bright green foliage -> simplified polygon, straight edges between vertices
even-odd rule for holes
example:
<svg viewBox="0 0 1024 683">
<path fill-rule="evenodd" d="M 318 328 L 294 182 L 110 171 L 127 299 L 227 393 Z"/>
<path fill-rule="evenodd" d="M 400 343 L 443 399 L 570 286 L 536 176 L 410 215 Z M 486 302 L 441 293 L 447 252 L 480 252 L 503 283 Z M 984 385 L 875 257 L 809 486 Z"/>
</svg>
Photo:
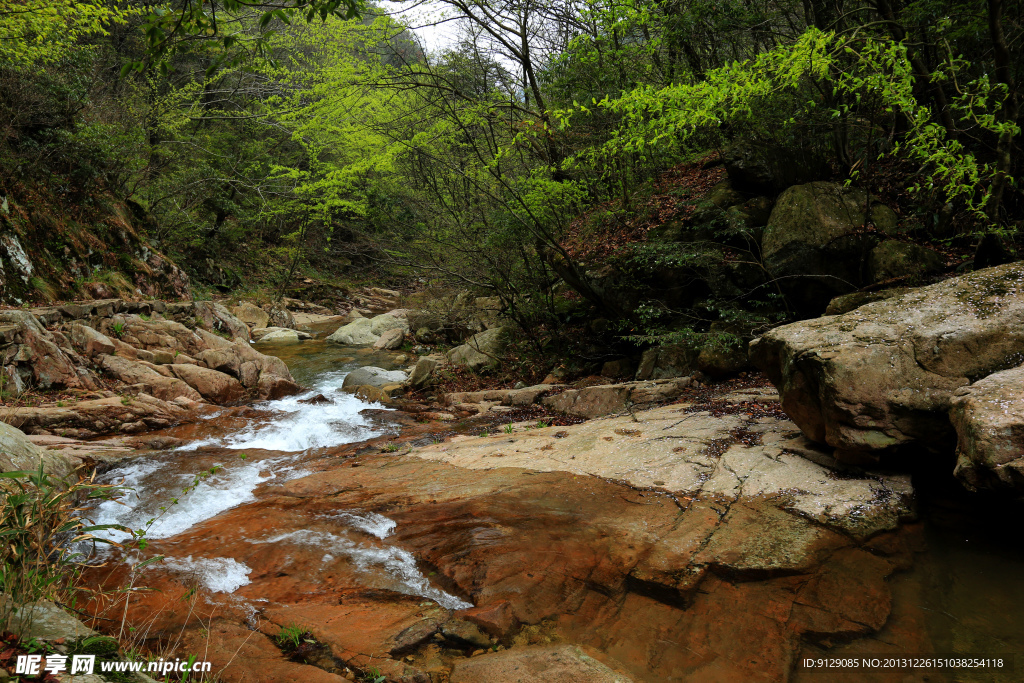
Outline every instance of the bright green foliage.
<svg viewBox="0 0 1024 683">
<path fill-rule="evenodd" d="M 19 2 L 12 0 L 4 0 L 0 5 L 0 62 L 23 68 L 33 64 L 50 64 L 66 56 L 83 38 L 107 35 L 109 26 L 113 23 L 124 23 L 132 13 L 100 0 L 26 0 Z"/>
<path fill-rule="evenodd" d="M 883 118 L 901 117 L 910 127 L 890 153 L 901 153 L 923 164 L 930 174 L 920 187 L 941 189 L 949 201 L 961 199 L 980 217 L 984 217 L 994 171 L 993 165 L 982 163 L 958 140 L 950 139 L 945 128 L 935 120 L 929 107 L 919 101 L 914 72 L 906 48 L 902 43 L 863 37 L 852 39 L 810 28 L 792 45 L 783 45 L 747 61 L 733 63 L 710 72 L 704 81 L 660 87 L 641 85 L 617 97 L 607 96 L 591 106 L 620 116 L 621 124 L 603 144 L 584 149 L 569 163 L 575 167 L 594 167 L 628 154 L 644 162 L 648 154 L 664 155 L 667 148 L 681 155 L 724 125 L 752 127 L 782 100 L 789 100 L 788 117 L 779 123 L 792 125 L 820 111 L 833 120 L 862 114 L 869 100 L 882 112 Z M 1006 92 L 983 77 L 960 86 L 951 107 L 967 125 L 996 134 L 1020 132 L 1016 124 L 998 117 Z M 969 62 L 952 59 L 946 70 L 933 77 L 955 82 L 960 73 L 969 71 Z M 591 108 L 580 104 L 558 113 L 562 127 L 569 129 L 575 116 L 591 114 Z M 822 86 L 831 89 L 831 98 L 822 93 Z"/>
<path fill-rule="evenodd" d="M 215 56 L 207 70 L 208 75 L 223 65 L 235 65 L 247 61 L 250 55 L 255 54 L 273 59 L 269 49 L 269 43 L 282 25 L 286 26 L 298 21 L 312 22 L 316 19 L 326 21 L 330 16 L 349 19 L 358 17 L 363 8 L 362 0 L 283 0 L 275 2 L 266 2 L 242 0 L 220 0 L 218 4 L 186 0 L 171 0 L 166 5 L 156 7 L 146 16 L 142 26 L 148 50 L 146 58 L 125 65 L 123 73 L 127 74 L 131 70 L 143 70 L 149 61 L 156 59 L 162 73 L 166 76 L 168 68 L 167 58 L 181 49 L 187 49 L 199 42 L 209 47 Z"/>
</svg>

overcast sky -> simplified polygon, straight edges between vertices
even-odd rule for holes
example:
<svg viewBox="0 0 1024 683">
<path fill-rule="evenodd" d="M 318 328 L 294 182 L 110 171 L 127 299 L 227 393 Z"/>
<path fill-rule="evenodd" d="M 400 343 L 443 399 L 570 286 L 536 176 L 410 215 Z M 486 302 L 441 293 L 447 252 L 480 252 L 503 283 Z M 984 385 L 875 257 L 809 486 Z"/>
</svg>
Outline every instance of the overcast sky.
<svg viewBox="0 0 1024 683">
<path fill-rule="evenodd" d="M 456 33 L 456 22 L 450 21 L 441 23 L 444 18 L 442 4 L 429 0 L 387 0 L 379 6 L 393 14 L 395 18 L 409 26 L 421 40 L 425 49 L 432 53 L 449 46 L 455 41 Z"/>
</svg>

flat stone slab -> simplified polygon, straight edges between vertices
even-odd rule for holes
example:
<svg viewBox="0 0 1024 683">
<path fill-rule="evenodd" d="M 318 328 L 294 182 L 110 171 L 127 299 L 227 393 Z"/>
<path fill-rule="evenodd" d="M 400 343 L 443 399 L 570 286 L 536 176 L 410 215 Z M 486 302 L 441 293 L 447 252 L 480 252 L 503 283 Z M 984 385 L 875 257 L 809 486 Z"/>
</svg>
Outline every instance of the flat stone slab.
<svg viewBox="0 0 1024 683">
<path fill-rule="evenodd" d="M 733 500 L 749 497 L 784 497 L 789 509 L 858 536 L 867 536 L 883 529 L 895 529 L 901 517 L 911 516 L 912 489 L 909 475 L 862 472 L 859 476 L 845 473 L 839 478 L 835 470 L 804 457 L 799 429 L 791 421 L 768 416 L 752 417 L 744 413 L 717 415 L 681 404 L 640 411 L 631 416 L 598 418 L 579 425 L 536 428 L 535 423 L 514 424 L 512 432 L 483 437 L 454 437 L 448 442 L 413 449 L 412 455 L 472 469 L 514 467 L 543 472 L 562 471 L 622 481 L 638 487 L 663 489 L 691 497 L 703 494 Z"/>
</svg>

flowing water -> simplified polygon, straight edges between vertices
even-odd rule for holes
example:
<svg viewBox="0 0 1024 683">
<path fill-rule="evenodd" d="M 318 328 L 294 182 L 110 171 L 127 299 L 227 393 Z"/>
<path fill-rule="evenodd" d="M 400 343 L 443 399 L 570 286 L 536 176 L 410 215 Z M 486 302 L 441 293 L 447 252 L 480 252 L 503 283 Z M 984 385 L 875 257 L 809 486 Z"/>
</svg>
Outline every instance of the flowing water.
<svg viewBox="0 0 1024 683">
<path fill-rule="evenodd" d="M 368 408 L 384 409 L 340 390 L 346 374 L 363 364 L 395 369 L 399 354 L 342 348 L 314 340 L 301 345 L 264 345 L 258 350 L 285 358 L 296 380 L 308 389 L 304 393 L 242 409 L 225 409 L 208 415 L 201 423 L 168 430 L 164 433 L 192 438 L 179 448 L 127 462 L 104 474 L 106 482 L 121 482 L 132 491 L 125 499 L 101 503 L 94 518 L 98 524 L 116 524 L 145 531 L 147 539 L 170 539 L 232 508 L 255 500 L 255 488 L 269 482 L 284 482 L 311 474 L 303 465 L 327 448 L 372 439 L 396 428 L 360 413 Z M 428 598 L 450 609 L 469 607 L 468 603 L 431 585 L 407 550 L 384 543 L 395 529 L 395 522 L 377 513 L 354 511 L 334 514 L 332 530 L 306 530 L 250 539 L 250 543 L 322 549 L 324 564 L 340 559 L 350 562 L 365 578 L 366 587 L 387 589 Z M 161 569 L 194 574 L 210 591 L 229 594 L 248 583 L 249 568 L 233 558 L 184 556 L 163 559 Z M 131 534 L 111 529 L 106 534 L 109 539 L 122 542 Z"/>
<path fill-rule="evenodd" d="M 346 374 L 356 367 L 370 364 L 392 369 L 408 363 L 396 354 L 330 346 L 319 340 L 301 344 L 258 347 L 285 360 L 297 381 L 310 389 L 301 395 L 248 407 L 218 410 L 197 425 L 184 426 L 165 432 L 189 439 L 182 447 L 127 462 L 106 474 L 106 481 L 123 481 L 135 491 L 125 505 L 107 502 L 99 507 L 97 522 L 147 529 L 149 539 L 169 539 L 255 498 L 256 488 L 268 482 L 284 482 L 308 475 L 307 464 L 325 449 L 373 438 L 398 428 L 378 418 L 382 406 L 369 404 L 339 390 Z M 1024 517 L 1018 504 L 993 504 L 952 491 L 945 480 L 938 485 L 922 480 L 923 547 L 915 554 L 913 567 L 890 578 L 896 601 L 922 617 L 913 623 L 913 638 L 933 652 L 991 656 L 1024 653 L 1024 551 L 1018 536 Z M 425 598 L 447 608 L 466 608 L 471 604 L 433 584 L 411 553 L 389 542 L 397 523 L 381 514 L 349 509 L 311 520 L 308 528 L 244 539 L 255 547 L 270 543 L 281 549 L 316 553 L 325 569 L 341 561 L 353 568 L 368 589 L 383 588 Z M 237 558 L 171 554 L 161 564 L 165 571 L 192 573 L 212 592 L 230 594 L 249 583 L 250 568 Z M 962 674 L 948 680 L 1010 681 L 1024 674 L 1010 673 Z M 377 409 L 377 415 L 363 414 L 368 407 Z M 302 402 L 322 394 L 321 402 Z M 216 466 L 215 473 L 196 478 Z"/>
</svg>

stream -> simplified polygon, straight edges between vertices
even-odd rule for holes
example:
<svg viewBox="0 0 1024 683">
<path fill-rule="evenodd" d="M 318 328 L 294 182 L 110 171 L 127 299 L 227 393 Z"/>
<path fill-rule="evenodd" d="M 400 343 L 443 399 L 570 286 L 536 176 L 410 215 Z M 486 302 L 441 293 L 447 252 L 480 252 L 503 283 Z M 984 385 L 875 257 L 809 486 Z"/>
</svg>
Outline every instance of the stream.
<svg viewBox="0 0 1024 683">
<path fill-rule="evenodd" d="M 164 558 L 158 570 L 171 578 L 191 577 L 218 598 L 254 609 L 265 599 L 244 593 L 256 577 L 298 573 L 303 577 L 301 591 L 315 592 L 318 584 L 351 581 L 357 596 L 362 591 L 385 591 L 425 601 L 447 611 L 471 608 L 474 603 L 413 550 L 421 533 L 403 527 L 412 520 L 379 512 L 378 494 L 366 494 L 366 505 L 324 505 L 286 517 L 279 530 L 275 521 L 261 520 L 261 491 L 286 491 L 298 501 L 306 500 L 294 487 L 326 473 L 324 459 L 339 448 L 398 431 L 397 425 L 382 418 L 387 410 L 339 391 L 346 373 L 366 364 L 392 369 L 408 365 L 394 353 L 339 347 L 316 340 L 293 345 L 256 345 L 261 352 L 282 357 L 306 393 L 252 406 L 217 410 L 198 423 L 167 429 L 162 434 L 186 440 L 182 446 L 125 462 L 104 474 L 104 482 L 122 481 L 134 491 L 123 503 L 105 502 L 97 509 L 96 522 L 142 528 Z M 1024 649 L 1024 548 L 1015 540 L 1024 518 L 1018 505 L 985 501 L 949 488 L 947 479 L 919 476 L 914 479 L 919 490 L 921 523 L 912 526 L 913 562 L 887 579 L 893 595 L 892 615 L 877 639 L 870 642 L 836 640 L 803 647 L 802 656 L 842 656 L 842 652 L 871 653 L 874 645 L 903 637 L 923 652 L 1010 658 Z M 495 510 L 492 515 L 501 522 L 485 533 L 463 528 L 493 511 L 476 509 L 462 513 L 465 518 L 439 518 L 430 532 L 444 538 L 442 525 L 450 525 L 453 534 L 474 533 L 477 542 L 488 542 L 497 527 L 506 539 L 515 513 Z M 924 680 L 1018 681 L 1014 671 L 935 674 Z M 235 533 L 223 556 L 209 551 L 223 542 L 224 526 Z M 641 680 L 682 680 L 662 667 Z M 818 672 L 797 671 L 792 680 L 824 680 Z M 395 489 L 388 505 L 400 510 L 401 492 Z M 553 500 L 542 503 L 551 510 L 566 503 Z M 241 508 L 253 510 L 242 518 L 230 516 Z M 111 531 L 112 540 L 123 540 L 125 535 Z M 537 571 L 542 571 L 553 560 L 545 558 Z M 324 401 L 304 403 L 322 394 Z M 626 653 L 612 652 L 623 661 Z"/>
<path fill-rule="evenodd" d="M 398 354 L 340 347 L 313 340 L 302 345 L 260 345 L 257 349 L 284 358 L 297 382 L 308 389 L 304 393 L 238 410 L 226 409 L 209 414 L 200 422 L 163 431 L 165 435 L 189 439 L 184 446 L 121 465 L 104 474 L 103 481 L 122 483 L 133 492 L 125 499 L 100 504 L 95 522 L 145 530 L 150 540 L 171 539 L 228 510 L 256 500 L 257 486 L 309 476 L 305 463 L 333 447 L 364 441 L 397 430 L 391 425 L 360 415 L 366 409 L 386 410 L 381 405 L 367 403 L 340 389 L 347 373 L 366 364 L 394 369 Z M 427 598 L 451 610 L 472 605 L 433 586 L 419 570 L 414 557 L 404 549 L 380 543 L 393 533 L 396 522 L 374 512 L 350 511 L 330 515 L 331 531 L 306 529 L 246 540 L 252 543 L 313 548 L 323 552 L 323 564 L 339 559 L 352 563 L 363 576 L 366 586 Z M 228 594 L 249 583 L 250 567 L 231 558 L 168 557 L 161 563 L 162 569 L 195 575 L 210 592 Z M 123 541 L 131 535 L 114 530 L 105 534 L 113 541 Z M 274 452 L 270 457 L 249 457 L 246 451 Z M 197 481 L 196 476 L 216 467 L 218 471 Z M 325 399 L 314 403 L 304 402 L 320 395 Z"/>
</svg>

